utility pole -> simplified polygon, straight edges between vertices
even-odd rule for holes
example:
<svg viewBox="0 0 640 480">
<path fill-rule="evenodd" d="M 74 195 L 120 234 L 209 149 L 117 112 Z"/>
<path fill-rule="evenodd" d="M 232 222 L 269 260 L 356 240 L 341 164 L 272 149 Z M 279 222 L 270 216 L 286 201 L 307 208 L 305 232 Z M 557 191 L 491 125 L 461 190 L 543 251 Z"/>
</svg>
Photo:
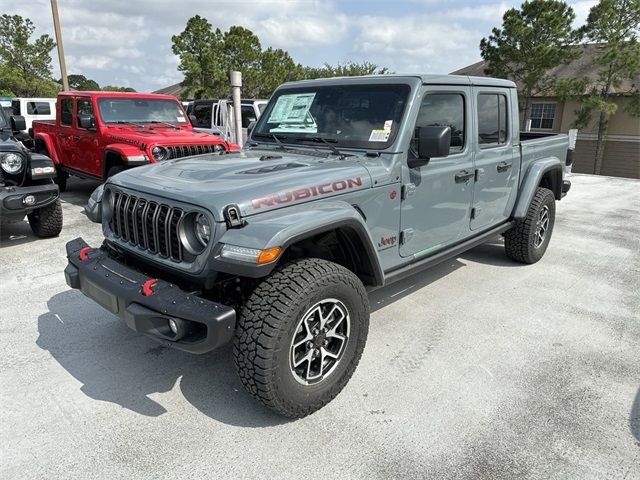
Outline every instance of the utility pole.
<svg viewBox="0 0 640 480">
<path fill-rule="evenodd" d="M 66 68 L 60 24 L 57 4 L 57 0 L 51 0 L 51 4 L 53 19 L 56 41 L 59 60 L 60 66 L 61 77 L 63 85 L 63 90 L 68 92 L 69 86 L 67 76 Z"/>
</svg>

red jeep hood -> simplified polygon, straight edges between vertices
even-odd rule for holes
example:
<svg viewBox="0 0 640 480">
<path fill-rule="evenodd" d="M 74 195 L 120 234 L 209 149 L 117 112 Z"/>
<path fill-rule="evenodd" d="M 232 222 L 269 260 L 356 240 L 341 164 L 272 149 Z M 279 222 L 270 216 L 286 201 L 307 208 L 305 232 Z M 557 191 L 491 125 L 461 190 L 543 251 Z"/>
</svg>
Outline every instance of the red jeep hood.
<svg viewBox="0 0 640 480">
<path fill-rule="evenodd" d="M 156 144 L 169 145 L 174 144 L 178 145 L 187 144 L 193 145 L 204 144 L 222 144 L 226 143 L 220 137 L 210 134 L 189 129 L 184 129 L 178 130 L 163 126 L 143 128 L 117 125 L 117 127 L 109 127 L 106 137 L 112 141 L 138 145 L 147 144 L 145 145 Z"/>
</svg>

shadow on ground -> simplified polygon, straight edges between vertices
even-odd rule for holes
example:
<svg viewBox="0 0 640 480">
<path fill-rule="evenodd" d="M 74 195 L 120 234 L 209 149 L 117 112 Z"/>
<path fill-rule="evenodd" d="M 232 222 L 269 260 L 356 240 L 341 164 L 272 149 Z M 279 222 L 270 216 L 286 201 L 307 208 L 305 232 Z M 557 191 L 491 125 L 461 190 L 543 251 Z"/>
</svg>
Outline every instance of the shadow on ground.
<svg viewBox="0 0 640 480">
<path fill-rule="evenodd" d="M 268 427 L 289 421 L 259 405 L 245 392 L 236 375 L 230 346 L 205 355 L 193 355 L 160 346 L 150 339 L 128 329 L 123 322 L 75 290 L 68 290 L 52 297 L 47 303 L 49 311 L 38 318 L 39 337 L 36 343 L 41 348 L 48 351 L 58 363 L 82 384 L 81 391 L 93 399 L 114 403 L 145 416 L 159 416 L 166 412 L 166 408 L 151 398 L 151 394 L 169 392 L 178 383 L 184 398 L 200 411 L 211 418 L 228 424 L 249 427 Z M 465 265 L 460 260 L 450 260 L 432 268 L 370 293 L 371 310 L 374 312 L 410 294 L 435 282 Z"/>
</svg>

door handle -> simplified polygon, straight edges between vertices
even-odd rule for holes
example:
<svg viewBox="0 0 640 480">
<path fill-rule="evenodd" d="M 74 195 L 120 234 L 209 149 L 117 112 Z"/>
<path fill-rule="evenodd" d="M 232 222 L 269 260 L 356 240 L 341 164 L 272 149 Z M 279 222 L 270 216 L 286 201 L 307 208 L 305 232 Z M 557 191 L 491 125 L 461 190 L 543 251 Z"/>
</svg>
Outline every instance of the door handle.
<svg viewBox="0 0 640 480">
<path fill-rule="evenodd" d="M 65 133 L 60 132 L 59 134 L 58 132 L 58 136 L 61 138 L 65 138 L 66 134 L 65 136 Z"/>
<path fill-rule="evenodd" d="M 466 183 L 467 181 L 475 176 L 475 172 L 470 172 L 466 170 L 463 170 L 457 173 L 456 173 L 454 178 L 456 183 Z"/>
<path fill-rule="evenodd" d="M 82 138 L 78 135 L 74 136 L 73 135 L 73 139 L 74 141 L 78 141 Z"/>
<path fill-rule="evenodd" d="M 497 171 L 500 172 L 505 172 L 511 168 L 512 164 L 510 163 L 504 162 L 500 162 L 497 166 Z"/>
</svg>

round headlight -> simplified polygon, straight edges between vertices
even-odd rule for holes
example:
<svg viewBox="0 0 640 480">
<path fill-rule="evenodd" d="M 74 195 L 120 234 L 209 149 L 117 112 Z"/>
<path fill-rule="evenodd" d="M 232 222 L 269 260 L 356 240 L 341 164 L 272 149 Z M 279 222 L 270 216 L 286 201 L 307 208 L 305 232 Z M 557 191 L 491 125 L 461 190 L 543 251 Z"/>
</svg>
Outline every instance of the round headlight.
<svg viewBox="0 0 640 480">
<path fill-rule="evenodd" d="M 153 157 L 156 161 L 162 161 L 167 159 L 168 157 L 168 152 L 166 148 L 159 146 L 154 146 L 151 152 Z"/>
<path fill-rule="evenodd" d="M 22 171 L 24 164 L 24 159 L 21 155 L 14 153 L 5 153 L 0 156 L 0 164 L 3 170 L 7 173 L 12 174 L 16 174 Z"/>
<path fill-rule="evenodd" d="M 209 221 L 205 214 L 199 213 L 195 219 L 194 225 L 196 236 L 198 240 L 203 246 L 207 245 L 210 239 L 211 233 L 211 226 Z"/>
<path fill-rule="evenodd" d="M 216 144 L 218 145 L 214 145 L 214 152 L 220 152 L 225 150 L 224 146 L 220 144 Z"/>
</svg>

